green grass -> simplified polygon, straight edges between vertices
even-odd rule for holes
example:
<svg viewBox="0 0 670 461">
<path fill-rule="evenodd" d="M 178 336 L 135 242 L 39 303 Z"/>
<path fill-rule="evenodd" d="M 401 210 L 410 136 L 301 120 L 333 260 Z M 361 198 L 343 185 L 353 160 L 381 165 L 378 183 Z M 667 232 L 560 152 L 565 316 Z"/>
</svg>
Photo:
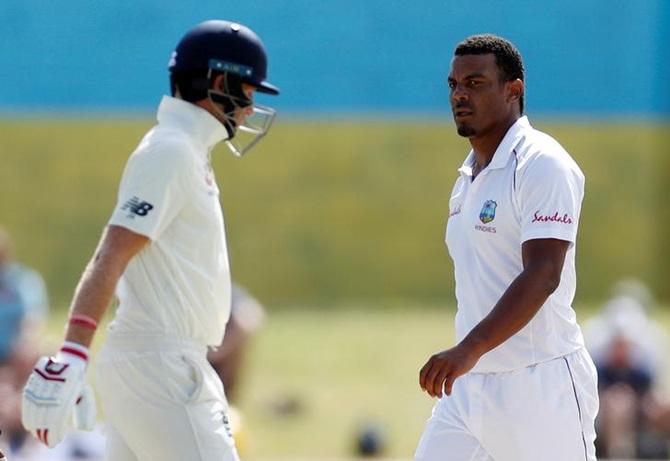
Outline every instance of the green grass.
<svg viewBox="0 0 670 461">
<path fill-rule="evenodd" d="M 362 422 L 373 421 L 383 429 L 388 444 L 385 457 L 410 460 L 434 402 L 419 390 L 417 372 L 431 354 L 453 344 L 453 309 L 447 306 L 422 305 L 411 302 L 394 301 L 375 305 L 351 304 L 328 310 L 321 306 L 307 306 L 298 310 L 285 310 L 270 314 L 266 324 L 252 342 L 240 385 L 240 407 L 244 420 L 244 432 L 246 441 L 245 460 L 296 459 L 344 459 L 353 457 L 352 446 L 356 430 Z M 63 315 L 53 316 L 49 336 L 55 345 L 62 336 Z M 654 316 L 666 330 L 670 332 L 670 311 L 664 309 L 656 312 Z M 577 310 L 581 323 L 596 311 L 593 306 L 583 306 Z M 276 410 L 288 402 L 297 404 L 297 412 L 282 415 Z M 95 339 L 97 349 L 105 331 Z"/>
<path fill-rule="evenodd" d="M 247 420 L 250 443 L 250 454 L 260 458 L 298 458 L 311 459 L 344 458 L 352 455 L 356 430 L 363 423 L 373 421 L 382 429 L 389 443 L 387 454 L 392 457 L 410 458 L 432 405 L 431 400 L 419 391 L 418 371 L 428 357 L 451 342 L 453 335 L 449 313 L 409 305 L 404 309 L 369 311 L 363 306 L 328 312 L 322 310 L 282 312 L 271 317 L 266 327 L 256 339 L 248 368 L 241 406 Z M 273 408 L 288 400 L 297 400 L 300 410 L 293 415 L 279 416 Z"/>
<path fill-rule="evenodd" d="M 302 122 L 280 120 L 265 140 L 240 162 L 220 147 L 214 152 L 215 168 L 221 188 L 234 276 L 273 308 L 309 302 L 332 307 L 351 299 L 404 298 L 430 302 L 451 298 L 453 288 L 450 263 L 442 240 L 450 190 L 468 146 L 448 121 L 338 121 Z M 153 121 L 100 119 L 96 120 L 0 120 L 0 137 L 3 141 L 0 175 L 0 219 L 15 237 L 18 258 L 44 273 L 55 307 L 65 306 L 115 203 L 117 186 L 126 158 Z M 657 292 L 669 296 L 665 274 L 668 258 L 662 218 L 668 214 L 664 196 L 667 125 L 616 124 L 576 125 L 543 122 L 537 125 L 557 137 L 579 162 L 588 177 L 578 245 L 579 301 L 602 299 L 614 280 L 633 274 L 650 283 Z"/>
</svg>

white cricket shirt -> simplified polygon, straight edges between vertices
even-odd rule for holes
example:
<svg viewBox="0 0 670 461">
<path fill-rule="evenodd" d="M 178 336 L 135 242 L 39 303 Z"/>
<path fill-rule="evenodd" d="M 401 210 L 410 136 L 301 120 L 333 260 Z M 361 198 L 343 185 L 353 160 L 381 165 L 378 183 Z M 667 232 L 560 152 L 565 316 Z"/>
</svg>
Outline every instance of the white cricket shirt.
<svg viewBox="0 0 670 461">
<path fill-rule="evenodd" d="M 553 138 L 531 127 L 526 117 L 521 117 L 508 131 L 496 151 L 489 165 L 472 181 L 473 151 L 467 156 L 452 192 L 446 234 L 446 242 L 455 267 L 456 294 L 458 306 L 456 317 L 456 332 L 459 342 L 490 312 L 511 283 L 523 270 L 521 244 L 530 239 L 553 238 L 571 242 L 563 267 L 560 284 L 529 324 L 515 335 L 483 356 L 472 372 L 494 372 L 514 370 L 567 354 L 583 347 L 584 341 L 572 305 L 576 287 L 575 260 L 575 243 L 584 187 L 584 175 L 571 157 Z"/>
<path fill-rule="evenodd" d="M 117 293 L 120 303 L 110 334 L 156 335 L 179 339 L 190 339 L 206 345 L 220 345 L 230 311 L 231 283 L 223 217 L 219 200 L 219 192 L 209 160 L 209 153 L 216 144 L 227 137 L 227 132 L 221 123 L 204 109 L 185 101 L 165 96 L 162 100 L 157 113 L 158 124 L 149 131 L 129 159 L 122 178 L 116 207 L 109 222 L 150 238 L 151 243 L 130 261 L 117 287 Z"/>
</svg>

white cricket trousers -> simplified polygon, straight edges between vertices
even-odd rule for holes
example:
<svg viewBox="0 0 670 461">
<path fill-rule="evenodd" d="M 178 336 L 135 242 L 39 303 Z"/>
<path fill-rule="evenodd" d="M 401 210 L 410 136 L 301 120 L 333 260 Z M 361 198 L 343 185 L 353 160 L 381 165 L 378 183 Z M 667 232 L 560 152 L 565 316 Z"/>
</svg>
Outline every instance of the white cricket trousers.
<svg viewBox="0 0 670 461">
<path fill-rule="evenodd" d="M 239 461 L 227 418 L 228 407 L 221 381 L 206 359 L 206 347 L 187 341 L 169 340 L 164 337 L 128 337 L 111 333 L 98 357 L 96 383 L 105 414 L 107 438 L 106 459 L 110 461 Z"/>
<path fill-rule="evenodd" d="M 594 441 L 596 437 L 594 423 L 598 410 L 597 375 L 593 361 L 584 348 L 565 356 L 519 370 L 497 373 L 469 373 L 455 380 L 451 396 L 443 396 L 434 407 L 418 446 L 415 457 L 416 461 L 596 461 Z"/>
</svg>

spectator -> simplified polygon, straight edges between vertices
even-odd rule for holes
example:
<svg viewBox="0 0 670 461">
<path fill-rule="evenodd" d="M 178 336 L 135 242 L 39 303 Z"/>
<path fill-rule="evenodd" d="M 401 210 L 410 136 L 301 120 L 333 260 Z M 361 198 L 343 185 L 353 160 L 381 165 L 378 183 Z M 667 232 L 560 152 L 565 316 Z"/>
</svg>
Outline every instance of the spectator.
<svg viewBox="0 0 670 461">
<path fill-rule="evenodd" d="M 240 369 L 244 359 L 249 338 L 261 327 L 265 316 L 264 307 L 248 291 L 237 284 L 233 282 L 231 298 L 231 316 L 227 325 L 223 342 L 217 349 L 211 349 L 208 354 L 208 360 L 223 382 L 229 402 L 236 402 L 238 397 L 236 392 Z"/>
<path fill-rule="evenodd" d="M 231 429 L 239 453 L 243 456 L 248 452 L 248 441 L 241 414 L 235 405 L 237 403 L 240 371 L 246 355 L 249 339 L 262 326 L 265 316 L 264 307 L 245 289 L 233 282 L 231 296 L 231 315 L 226 327 L 225 334 L 222 344 L 218 348 L 208 350 L 208 360 L 219 376 L 226 390 L 226 396 L 230 404 L 229 413 Z"/>
<path fill-rule="evenodd" d="M 39 273 L 14 261 L 9 233 L 0 226 L 0 403 L 0 427 L 4 431 L 3 442 L 8 442 L 8 457 L 21 446 L 25 439 L 26 434 L 21 425 L 20 412 L 21 390 L 39 354 L 37 347 L 40 330 L 44 325 L 48 309 L 48 302 L 45 284 Z"/>
<path fill-rule="evenodd" d="M 598 435 L 596 442 L 598 456 L 604 458 L 628 458 L 651 459 L 667 458 L 668 454 L 666 438 L 649 416 L 658 413 L 664 406 L 655 394 L 663 372 L 663 355 L 666 339 L 664 333 L 648 316 L 648 309 L 653 301 L 648 290 L 639 282 L 630 280 L 620 282 L 615 287 L 612 298 L 605 304 L 601 312 L 588 322 L 585 327 L 586 342 L 597 368 L 601 406 L 596 423 Z"/>
<path fill-rule="evenodd" d="M 0 226 L 0 363 L 5 363 L 11 360 L 17 351 L 18 347 L 22 340 L 35 338 L 29 334 L 34 333 L 37 328 L 43 326 L 48 312 L 48 301 L 45 283 L 39 273 L 14 261 L 13 262 L 11 242 L 8 233 Z"/>
</svg>

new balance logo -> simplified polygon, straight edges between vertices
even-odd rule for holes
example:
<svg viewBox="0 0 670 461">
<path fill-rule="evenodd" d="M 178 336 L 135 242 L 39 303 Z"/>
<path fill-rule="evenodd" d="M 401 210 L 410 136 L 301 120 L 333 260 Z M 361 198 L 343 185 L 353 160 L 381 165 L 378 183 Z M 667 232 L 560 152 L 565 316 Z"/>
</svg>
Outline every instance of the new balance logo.
<svg viewBox="0 0 670 461">
<path fill-rule="evenodd" d="M 148 202 L 144 201 L 140 201 L 138 197 L 134 196 L 130 199 L 123 205 L 122 210 L 130 210 L 128 217 L 134 218 L 133 214 L 139 216 L 144 217 L 154 208 L 153 205 Z"/>
</svg>

